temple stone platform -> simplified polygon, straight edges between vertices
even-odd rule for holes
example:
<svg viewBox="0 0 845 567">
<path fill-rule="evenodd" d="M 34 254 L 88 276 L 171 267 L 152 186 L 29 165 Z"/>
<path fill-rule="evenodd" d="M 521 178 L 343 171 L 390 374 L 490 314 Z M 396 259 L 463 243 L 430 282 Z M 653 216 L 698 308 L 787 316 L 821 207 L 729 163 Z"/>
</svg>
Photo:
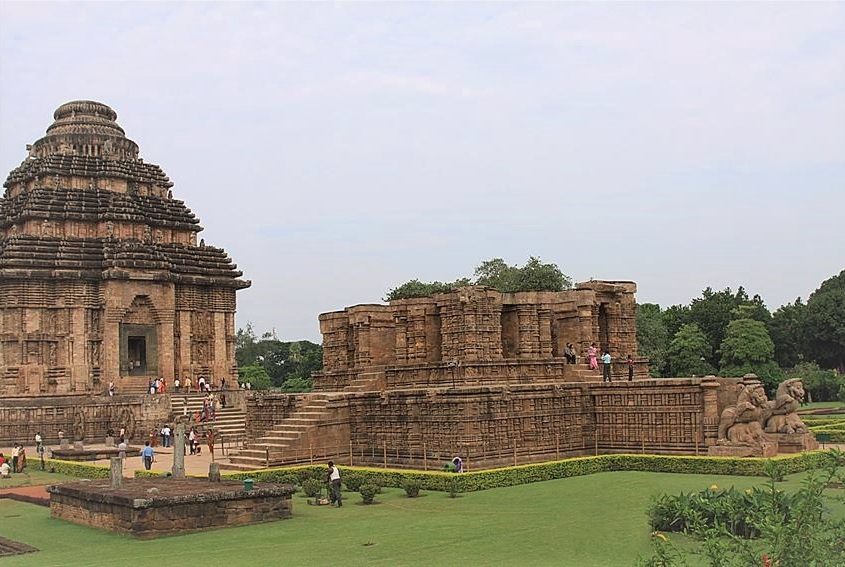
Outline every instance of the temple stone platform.
<svg viewBox="0 0 845 567">
<path fill-rule="evenodd" d="M 249 491 L 245 489 L 244 483 L 237 481 L 210 482 L 204 479 L 167 477 L 150 479 L 125 479 L 120 488 L 112 489 L 109 480 L 88 481 L 49 486 L 51 516 L 71 522 L 109 530 L 144 539 L 183 534 L 212 528 L 244 525 L 289 518 L 292 514 L 292 499 L 294 486 L 268 483 L 257 484 Z"/>
</svg>

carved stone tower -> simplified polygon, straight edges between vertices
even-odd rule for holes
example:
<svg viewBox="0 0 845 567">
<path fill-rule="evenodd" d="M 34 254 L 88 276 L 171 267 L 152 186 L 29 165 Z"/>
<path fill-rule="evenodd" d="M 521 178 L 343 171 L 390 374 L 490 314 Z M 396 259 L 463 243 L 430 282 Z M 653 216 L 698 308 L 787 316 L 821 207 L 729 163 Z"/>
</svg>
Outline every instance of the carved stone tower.
<svg viewBox="0 0 845 567">
<path fill-rule="evenodd" d="M 0 396 L 96 392 L 113 379 L 119 391 L 141 388 L 153 376 L 165 377 L 170 383 L 177 377 L 235 378 L 235 291 L 250 286 L 224 251 L 196 241 L 202 226 L 184 202 L 172 198 L 172 183 L 159 166 L 146 163 L 138 156 L 139 148 L 116 122 L 117 114 L 106 105 L 91 101 L 71 101 L 59 107 L 45 136 L 28 147 L 29 157 L 8 175 L 0 205 Z"/>
</svg>

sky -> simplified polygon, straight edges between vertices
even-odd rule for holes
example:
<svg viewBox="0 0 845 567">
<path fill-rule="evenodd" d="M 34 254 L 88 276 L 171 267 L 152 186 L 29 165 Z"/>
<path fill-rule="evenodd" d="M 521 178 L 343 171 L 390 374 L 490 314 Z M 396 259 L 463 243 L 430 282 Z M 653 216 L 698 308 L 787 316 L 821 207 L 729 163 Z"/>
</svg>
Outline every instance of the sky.
<svg viewBox="0 0 845 567">
<path fill-rule="evenodd" d="M 237 326 L 275 332 L 280 340 L 321 340 L 317 315 L 356 304 L 381 302 L 387 291 L 411 279 L 447 281 L 472 276 L 475 266 L 496 256 L 521 266 L 531 255 L 555 264 L 576 282 L 597 279 L 636 281 L 639 303 L 687 304 L 707 287 L 759 294 L 771 310 L 811 293 L 845 266 L 845 3 L 803 2 L 555 2 L 551 3 L 181 2 L 0 2 L 0 171 L 5 175 L 26 158 L 25 146 L 42 137 L 59 104 L 86 98 L 109 104 L 146 161 L 160 165 L 174 183 L 173 191 L 200 219 L 206 244 L 224 248 L 253 286 L 238 293 Z"/>
</svg>

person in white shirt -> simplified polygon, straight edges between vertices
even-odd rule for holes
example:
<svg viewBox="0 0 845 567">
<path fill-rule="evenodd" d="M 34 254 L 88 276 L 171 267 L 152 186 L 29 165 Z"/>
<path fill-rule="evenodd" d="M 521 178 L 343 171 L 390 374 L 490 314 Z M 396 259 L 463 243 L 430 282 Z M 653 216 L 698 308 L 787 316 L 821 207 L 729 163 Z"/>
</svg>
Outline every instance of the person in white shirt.
<svg viewBox="0 0 845 567">
<path fill-rule="evenodd" d="M 339 470 L 334 464 L 333 461 L 328 461 L 328 477 L 331 484 L 331 489 L 330 500 L 331 504 L 337 503 L 338 508 L 342 506 L 341 483 L 341 478 Z"/>
<path fill-rule="evenodd" d="M 4 461 L 0 467 L 0 478 L 9 478 L 11 475 L 11 469 L 8 463 L 9 462 Z"/>
</svg>

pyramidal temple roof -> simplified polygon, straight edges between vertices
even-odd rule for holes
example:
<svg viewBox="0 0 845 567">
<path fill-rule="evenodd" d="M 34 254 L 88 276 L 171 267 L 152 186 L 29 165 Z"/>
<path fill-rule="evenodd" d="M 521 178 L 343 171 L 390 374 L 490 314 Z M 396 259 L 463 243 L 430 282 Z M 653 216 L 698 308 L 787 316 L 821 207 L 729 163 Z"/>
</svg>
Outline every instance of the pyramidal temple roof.
<svg viewBox="0 0 845 567">
<path fill-rule="evenodd" d="M 173 198 L 171 181 L 158 165 L 145 163 L 139 156 L 139 147 L 117 123 L 117 113 L 105 104 L 87 99 L 63 103 L 55 112 L 45 135 L 27 147 L 29 155 L 19 166 L 10 172 L 4 184 L 5 192 L 0 201 L 0 275 L 19 277 L 30 275 L 60 277 L 66 273 L 76 277 L 151 279 L 240 288 L 249 286 L 250 282 L 238 279 L 242 274 L 223 250 L 195 242 L 201 228 L 199 221 L 183 201 Z"/>
</svg>

